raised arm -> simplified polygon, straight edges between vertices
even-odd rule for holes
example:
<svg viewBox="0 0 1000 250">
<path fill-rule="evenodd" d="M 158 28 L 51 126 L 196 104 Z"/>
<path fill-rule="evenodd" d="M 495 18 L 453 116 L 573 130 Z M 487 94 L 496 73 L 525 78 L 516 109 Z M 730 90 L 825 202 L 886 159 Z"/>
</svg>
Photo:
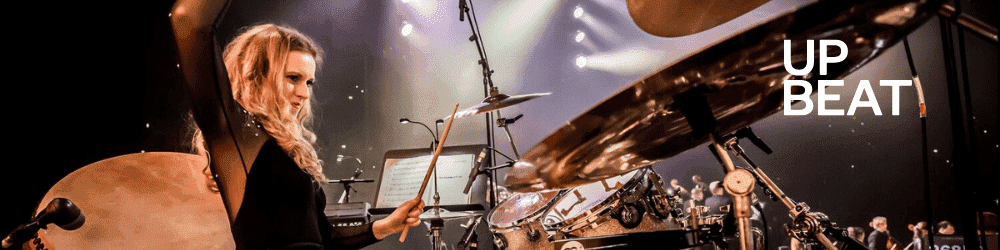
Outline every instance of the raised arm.
<svg viewBox="0 0 1000 250">
<path fill-rule="evenodd" d="M 266 140 L 267 135 L 256 126 L 244 126 L 251 123 L 249 117 L 233 98 L 230 85 L 223 62 L 220 43 L 215 36 L 215 26 L 228 5 L 228 1 L 194 0 L 178 0 L 171 11 L 171 23 L 178 51 L 178 68 L 184 81 L 185 90 L 189 97 L 195 120 L 198 126 L 202 131 L 210 154 L 210 163 L 221 193 L 230 221 L 234 221 L 241 206 L 246 182 L 246 177 L 261 146 Z"/>
</svg>

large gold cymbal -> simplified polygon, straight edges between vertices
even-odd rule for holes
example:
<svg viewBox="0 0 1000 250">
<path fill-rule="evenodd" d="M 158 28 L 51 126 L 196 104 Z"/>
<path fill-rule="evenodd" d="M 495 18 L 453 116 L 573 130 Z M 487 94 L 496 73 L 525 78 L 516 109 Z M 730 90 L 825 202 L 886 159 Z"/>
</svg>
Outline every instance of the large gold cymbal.
<svg viewBox="0 0 1000 250">
<path fill-rule="evenodd" d="M 703 0 L 699 1 L 683 0 L 627 0 L 628 11 L 634 22 L 643 30 L 653 35 L 665 37 L 675 37 L 684 36 L 700 32 L 720 25 L 744 14 L 756 8 L 770 0 L 733 1 L 729 0 Z"/>
<path fill-rule="evenodd" d="M 711 134 L 725 135 L 778 112 L 783 108 L 783 84 L 786 79 L 806 80 L 815 91 L 818 80 L 840 79 L 871 61 L 929 19 L 941 5 L 940 1 L 896 0 L 886 1 L 832 0 L 819 2 L 771 19 L 721 40 L 616 93 L 558 129 L 524 154 L 507 174 L 505 185 L 512 191 L 523 192 L 569 188 L 622 174 L 683 152 L 709 141 Z M 800 69 L 810 57 L 818 66 L 819 50 L 810 51 L 814 56 L 807 57 L 806 40 L 836 39 L 846 43 L 847 51 L 831 48 L 828 54 L 832 56 L 849 53 L 842 62 L 827 65 L 827 74 L 821 75 L 817 66 L 804 76 L 790 75 L 783 66 L 784 39 L 794 41 L 789 49 L 792 64 Z M 800 87 L 790 89 L 794 94 L 803 92 Z"/>
</svg>

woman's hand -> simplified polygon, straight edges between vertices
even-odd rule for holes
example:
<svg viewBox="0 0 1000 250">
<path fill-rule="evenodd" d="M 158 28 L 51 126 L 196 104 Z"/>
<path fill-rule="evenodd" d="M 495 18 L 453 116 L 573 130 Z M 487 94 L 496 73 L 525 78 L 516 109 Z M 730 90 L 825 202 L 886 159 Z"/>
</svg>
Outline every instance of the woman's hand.
<svg viewBox="0 0 1000 250">
<path fill-rule="evenodd" d="M 403 203 L 398 207 L 389 215 L 385 218 L 375 221 L 372 226 L 373 228 L 373 232 L 377 239 L 383 239 L 389 235 L 401 232 L 404 228 L 416 226 L 420 224 L 419 215 L 423 212 L 424 202 L 420 199 L 413 199 Z"/>
</svg>

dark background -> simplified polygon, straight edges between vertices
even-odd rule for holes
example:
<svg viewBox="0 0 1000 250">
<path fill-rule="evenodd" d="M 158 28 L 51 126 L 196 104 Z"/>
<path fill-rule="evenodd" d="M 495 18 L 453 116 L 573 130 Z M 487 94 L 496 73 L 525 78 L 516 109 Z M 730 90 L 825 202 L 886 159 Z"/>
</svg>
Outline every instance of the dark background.
<svg viewBox="0 0 1000 250">
<path fill-rule="evenodd" d="M 6 100 L 8 109 L 8 163 L 1 172 L 4 197 L 0 236 L 27 220 L 47 189 L 68 173 L 101 159 L 145 151 L 186 151 L 188 128 L 185 121 L 188 104 L 173 66 L 175 62 L 167 17 L 172 1 L 153 1 L 141 3 L 77 3 L 27 7 L 33 14 L 10 21 L 8 58 L 14 66 Z M 457 22 L 454 3 L 437 2 L 435 13 L 425 23 L 409 20 L 428 31 L 411 47 L 399 40 L 400 2 L 343 1 L 339 2 L 301 1 L 255 3 L 236 1 L 221 28 L 220 40 L 228 42 L 240 27 L 261 22 L 277 22 L 292 25 L 318 40 L 327 52 L 315 96 L 319 103 L 317 123 L 321 156 L 328 163 L 326 173 L 332 178 L 344 178 L 355 169 L 332 163 L 337 154 L 357 156 L 367 165 L 379 165 L 386 150 L 426 146 L 425 129 L 393 123 L 401 116 L 424 122 L 446 115 L 455 101 L 470 107 L 482 97 L 476 74 L 455 75 L 443 71 L 475 72 L 475 51 L 471 43 L 458 43 L 468 36 L 468 23 Z M 901 90 L 901 116 L 890 116 L 888 88 L 875 88 L 884 116 L 863 109 L 855 116 L 830 117 L 813 114 L 797 117 L 776 114 L 755 124 L 753 128 L 776 152 L 770 156 L 748 147 L 749 154 L 791 197 L 827 214 L 842 226 L 865 226 L 875 216 L 886 216 L 896 239 L 908 239 L 905 225 L 926 219 L 920 153 L 920 128 L 912 87 Z M 554 14 L 544 18 L 550 24 L 533 26 L 539 30 L 527 47 L 502 38 L 502 29 L 490 27 L 504 18 L 502 9 L 521 2 L 476 2 L 490 57 L 499 70 L 494 79 L 508 95 L 551 91 L 555 94 L 505 110 L 506 114 L 525 113 L 512 132 L 522 154 L 564 122 L 652 71 L 641 69 L 627 74 L 577 69 L 571 61 L 577 54 L 593 53 L 567 45 L 575 31 L 594 28 L 580 25 L 569 14 L 577 4 L 617 31 L 593 43 L 598 50 L 614 51 L 623 40 L 655 49 L 680 47 L 662 58 L 655 70 L 727 34 L 718 30 L 753 25 L 747 22 L 683 38 L 663 39 L 644 34 L 612 7 L 624 5 L 598 1 L 567 1 L 544 6 Z M 965 226 L 958 218 L 956 183 L 970 183 L 985 198 L 984 206 L 996 211 L 997 121 L 997 45 L 966 33 L 976 144 L 979 166 L 968 166 L 974 174 L 958 178 L 953 167 L 951 126 L 938 21 L 935 16 L 909 37 L 931 111 L 928 120 L 934 222 L 947 219 L 961 228 Z M 842 96 L 833 107 L 847 109 L 858 80 L 910 79 L 901 42 L 865 67 L 845 78 L 846 86 L 829 90 Z M 677 179 L 690 190 L 690 176 L 698 174 L 707 182 L 722 179 L 722 170 L 703 146 L 657 163 L 654 169 L 665 179 Z M 456 123 L 449 145 L 484 144 L 482 119 L 471 119 Z M 790 222 L 779 203 L 766 203 L 771 248 L 788 243 L 780 224 Z M 995 2 L 989 1 L 961 2 L 969 14 L 997 27 Z M 405 246 L 389 239 L 372 247 L 425 247 L 424 229 L 412 233 Z M 787 1 L 764 6 L 782 11 L 804 3 Z M 373 190 L 362 190 L 355 199 L 371 200 Z M 506 59 L 507 54 L 527 55 L 531 58 Z M 378 177 L 378 171 L 366 171 L 362 178 Z M 337 196 L 340 187 L 330 186 L 327 194 Z M 456 44 L 464 44 L 452 51 L 441 48 Z M 496 141 L 506 143 L 502 134 Z"/>
</svg>

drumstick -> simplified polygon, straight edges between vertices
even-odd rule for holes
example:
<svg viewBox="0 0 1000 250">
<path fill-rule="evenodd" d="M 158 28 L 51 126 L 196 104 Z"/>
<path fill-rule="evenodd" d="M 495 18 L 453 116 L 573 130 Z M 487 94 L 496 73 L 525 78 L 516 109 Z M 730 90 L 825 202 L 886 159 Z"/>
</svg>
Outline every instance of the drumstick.
<svg viewBox="0 0 1000 250">
<path fill-rule="evenodd" d="M 442 151 L 444 144 L 449 132 L 459 105 L 457 102 L 456 104 L 443 132 L 439 143 L 433 155 L 431 162 L 421 186 L 415 199 L 421 199 L 429 180 L 436 165 L 437 160 Z M 408 233 L 409 225 L 405 225 L 399 239 L 400 242 L 404 242 L 406 237 Z M 406 223 L 404 218 L 404 223 Z"/>
</svg>

